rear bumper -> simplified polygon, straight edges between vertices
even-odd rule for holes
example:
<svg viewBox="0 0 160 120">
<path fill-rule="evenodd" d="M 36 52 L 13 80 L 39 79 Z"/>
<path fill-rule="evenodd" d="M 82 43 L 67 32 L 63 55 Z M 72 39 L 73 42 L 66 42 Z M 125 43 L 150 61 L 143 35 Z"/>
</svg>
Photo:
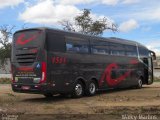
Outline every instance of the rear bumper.
<svg viewBox="0 0 160 120">
<path fill-rule="evenodd" d="M 62 87 L 59 87 L 61 86 L 57 87 L 50 84 L 45 83 L 43 84 L 22 84 L 12 83 L 12 89 L 14 92 L 23 93 L 39 94 L 50 93 L 56 94 L 59 93 L 70 93 L 72 91 L 72 87 L 71 85 L 69 86 L 64 87 L 66 88 Z M 23 87 L 28 87 L 28 89 L 23 89 Z"/>
<path fill-rule="evenodd" d="M 14 92 L 25 93 L 34 93 L 32 94 L 36 93 L 34 94 L 40 94 L 44 92 L 46 90 L 47 86 L 48 85 L 37 85 L 39 84 L 35 85 L 37 84 L 32 85 L 28 84 L 18 84 L 12 83 L 12 89 Z M 23 89 L 24 85 L 26 87 L 28 87 L 28 89 Z"/>
</svg>

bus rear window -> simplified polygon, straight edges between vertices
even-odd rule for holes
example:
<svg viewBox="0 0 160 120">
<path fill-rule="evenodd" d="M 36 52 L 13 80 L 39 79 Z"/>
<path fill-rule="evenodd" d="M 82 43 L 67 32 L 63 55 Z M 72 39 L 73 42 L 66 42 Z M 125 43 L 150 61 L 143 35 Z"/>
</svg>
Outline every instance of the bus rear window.
<svg viewBox="0 0 160 120">
<path fill-rule="evenodd" d="M 14 43 L 13 41 L 14 46 L 18 49 L 19 48 L 29 48 L 38 47 L 42 46 L 43 40 L 42 32 L 43 33 L 41 30 L 31 30 L 29 31 L 25 31 L 19 32 L 14 35 Z"/>
</svg>

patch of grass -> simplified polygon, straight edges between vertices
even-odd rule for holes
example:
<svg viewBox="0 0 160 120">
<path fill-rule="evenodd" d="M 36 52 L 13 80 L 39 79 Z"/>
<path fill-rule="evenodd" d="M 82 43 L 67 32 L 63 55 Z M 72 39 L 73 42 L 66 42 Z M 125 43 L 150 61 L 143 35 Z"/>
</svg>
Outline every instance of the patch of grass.
<svg viewBox="0 0 160 120">
<path fill-rule="evenodd" d="M 160 82 L 160 80 L 156 80 L 158 81 L 153 81 L 156 82 Z"/>
<path fill-rule="evenodd" d="M 0 78 L 0 84 L 11 84 L 11 79 L 9 78 Z"/>
<path fill-rule="evenodd" d="M 10 93 L 5 93 L 9 96 L 12 97 L 16 97 L 14 94 Z"/>
<path fill-rule="evenodd" d="M 160 77 L 154 77 L 154 82 L 160 82 Z"/>
</svg>

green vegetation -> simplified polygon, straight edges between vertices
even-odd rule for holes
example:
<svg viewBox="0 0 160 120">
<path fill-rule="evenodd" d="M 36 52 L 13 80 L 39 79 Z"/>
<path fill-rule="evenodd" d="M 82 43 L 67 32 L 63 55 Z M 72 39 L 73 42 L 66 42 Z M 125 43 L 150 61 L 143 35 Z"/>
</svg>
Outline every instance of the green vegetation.
<svg viewBox="0 0 160 120">
<path fill-rule="evenodd" d="M 154 82 L 160 82 L 160 77 L 154 77 Z"/>
<path fill-rule="evenodd" d="M 83 9 L 82 13 L 79 15 L 77 15 L 74 19 L 73 17 L 73 22 L 65 20 L 64 20 L 60 22 L 63 27 L 64 30 L 75 32 L 75 31 L 84 34 L 99 36 L 101 36 L 105 30 L 110 30 L 114 32 L 118 32 L 118 26 L 114 23 L 110 23 L 112 22 L 108 19 L 104 17 L 100 19 L 95 19 L 92 17 L 91 10 L 89 9 Z"/>
<path fill-rule="evenodd" d="M 11 55 L 11 45 L 12 31 L 14 27 L 14 26 L 11 27 L 7 25 L 2 25 L 4 26 L 0 26 L 0 35 L 1 33 L 0 39 L 0 43 L 1 47 L 0 48 L 0 68 L 3 68 L 5 71 L 5 65 L 8 58 L 10 59 Z"/>
<path fill-rule="evenodd" d="M 14 94 L 10 93 L 5 93 L 9 96 L 12 97 L 16 97 Z"/>
<path fill-rule="evenodd" d="M 0 78 L 0 84 L 11 84 L 11 79 L 9 78 Z"/>
</svg>

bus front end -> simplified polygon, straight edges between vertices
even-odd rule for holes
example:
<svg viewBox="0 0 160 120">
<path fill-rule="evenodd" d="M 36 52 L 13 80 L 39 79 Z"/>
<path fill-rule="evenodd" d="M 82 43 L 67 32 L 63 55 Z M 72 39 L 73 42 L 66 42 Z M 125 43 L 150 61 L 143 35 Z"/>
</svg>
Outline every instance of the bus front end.
<svg viewBox="0 0 160 120">
<path fill-rule="evenodd" d="M 41 93 L 46 85 L 46 81 L 47 77 L 46 73 L 47 69 L 46 61 L 47 57 L 46 56 L 46 52 L 44 48 L 45 45 L 44 44 L 45 35 L 43 30 L 34 30 L 30 29 L 32 30 L 25 30 L 19 31 L 14 34 L 12 45 L 12 55 L 11 60 L 12 80 L 12 88 L 14 92 L 31 93 Z"/>
</svg>

